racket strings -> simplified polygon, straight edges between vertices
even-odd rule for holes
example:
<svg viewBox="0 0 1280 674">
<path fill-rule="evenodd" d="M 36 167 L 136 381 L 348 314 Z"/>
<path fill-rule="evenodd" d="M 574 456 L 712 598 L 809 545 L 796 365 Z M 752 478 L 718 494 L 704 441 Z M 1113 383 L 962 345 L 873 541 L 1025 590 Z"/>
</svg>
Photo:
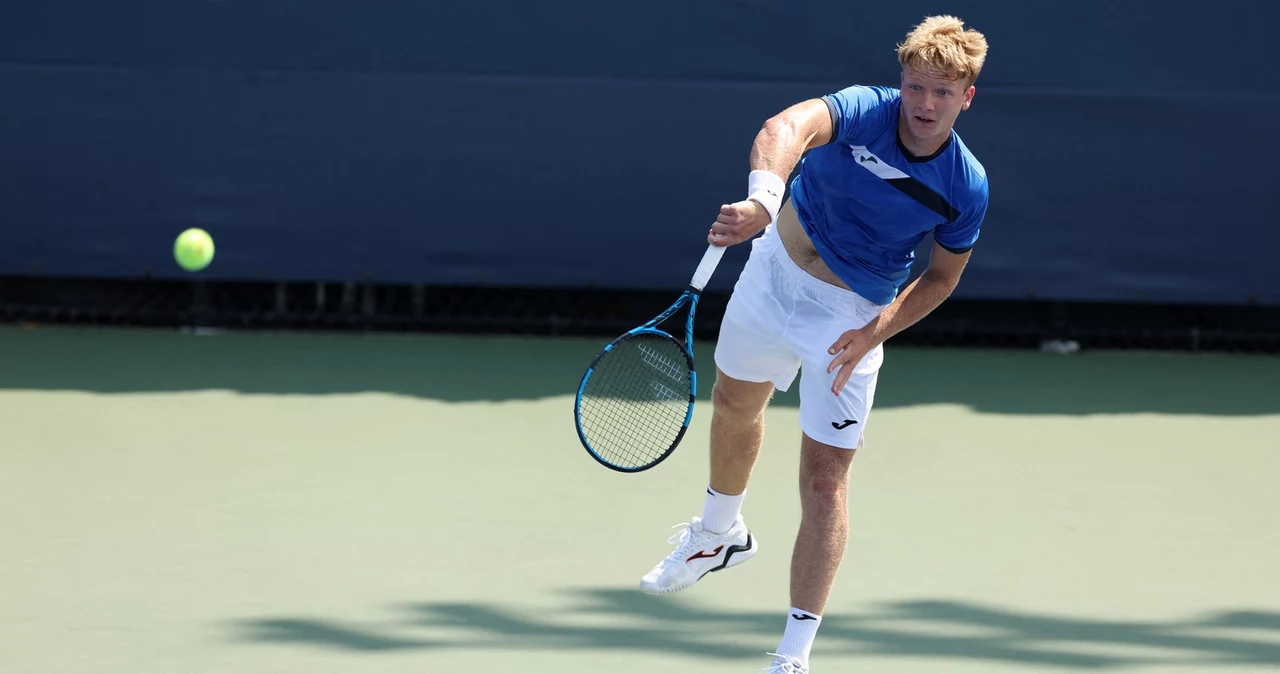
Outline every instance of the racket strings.
<svg viewBox="0 0 1280 674">
<path fill-rule="evenodd" d="M 598 362 L 583 391 L 580 415 L 582 429 L 593 450 L 604 460 L 618 467 L 640 467 L 661 458 L 672 446 L 682 431 L 687 415 L 691 385 L 688 362 L 682 348 L 670 338 L 652 334 L 642 334 L 622 341 Z"/>
<path fill-rule="evenodd" d="M 676 439 L 682 427 L 687 407 L 687 399 L 683 402 L 673 401 L 664 394 L 656 395 L 650 403 L 630 399 L 631 395 L 615 395 L 602 394 L 585 398 L 584 430 L 593 448 L 607 461 L 619 466 L 632 467 L 644 465 L 660 457 Z"/>
</svg>

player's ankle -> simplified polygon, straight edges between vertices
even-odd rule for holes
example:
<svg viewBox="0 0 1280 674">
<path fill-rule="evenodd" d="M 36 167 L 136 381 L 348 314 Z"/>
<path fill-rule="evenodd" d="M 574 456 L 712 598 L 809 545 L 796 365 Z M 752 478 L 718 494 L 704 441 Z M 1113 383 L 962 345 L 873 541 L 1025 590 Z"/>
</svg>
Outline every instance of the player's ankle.
<svg viewBox="0 0 1280 674">
<path fill-rule="evenodd" d="M 797 659 L 807 667 L 811 651 L 821 620 L 821 616 L 811 612 L 792 607 L 788 613 L 786 630 L 776 653 Z"/>
<path fill-rule="evenodd" d="M 715 533 L 724 533 L 730 530 L 738 519 L 745 493 L 734 495 L 721 494 L 708 485 L 706 489 L 706 499 L 701 520 L 703 529 Z"/>
</svg>

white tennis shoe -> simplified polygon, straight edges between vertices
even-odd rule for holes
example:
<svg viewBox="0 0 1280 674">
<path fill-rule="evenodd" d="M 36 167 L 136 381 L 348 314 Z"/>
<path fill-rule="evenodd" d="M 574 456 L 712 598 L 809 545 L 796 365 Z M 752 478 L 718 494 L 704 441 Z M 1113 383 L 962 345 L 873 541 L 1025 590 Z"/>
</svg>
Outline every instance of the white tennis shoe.
<svg viewBox="0 0 1280 674">
<path fill-rule="evenodd" d="M 643 592 L 652 595 L 670 594 L 692 586 L 708 573 L 732 567 L 750 559 L 758 550 L 758 543 L 739 515 L 732 527 L 727 532 L 718 534 L 703 529 L 700 517 L 694 517 L 691 523 L 678 525 L 682 530 L 668 539 L 668 543 L 677 544 L 677 548 L 641 579 L 640 586 Z"/>
<path fill-rule="evenodd" d="M 769 674 L 809 674 L 809 670 L 806 665 L 796 658 L 775 653 L 770 653 L 774 658 L 771 665 L 765 671 Z"/>
</svg>

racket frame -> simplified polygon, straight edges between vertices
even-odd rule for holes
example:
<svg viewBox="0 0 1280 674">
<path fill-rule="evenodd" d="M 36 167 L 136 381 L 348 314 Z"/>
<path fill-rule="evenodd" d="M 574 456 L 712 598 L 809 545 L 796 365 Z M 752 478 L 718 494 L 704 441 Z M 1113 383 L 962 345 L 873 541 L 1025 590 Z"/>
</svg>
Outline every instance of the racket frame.
<svg viewBox="0 0 1280 674">
<path fill-rule="evenodd" d="M 695 312 L 702 291 L 691 285 L 667 309 L 644 324 L 622 334 L 609 343 L 594 357 L 580 381 L 574 405 L 575 425 L 578 436 L 584 448 L 595 460 L 611 470 L 627 473 L 636 473 L 652 468 L 668 458 L 682 440 L 690 424 L 697 393 L 697 382 L 694 353 L 692 349 Z M 632 467 L 618 466 L 603 458 L 594 448 L 586 437 L 581 424 L 581 408 L 583 392 L 598 363 L 617 346 L 627 340 L 643 334 L 651 334 L 671 341 L 679 346 L 689 368 L 690 386 L 685 418 L 672 443 L 659 456 L 645 464 Z M 685 322 L 685 341 L 681 342 L 668 332 L 655 327 L 670 318 L 687 303 L 689 307 L 688 316 Z"/>
<path fill-rule="evenodd" d="M 581 444 L 596 461 L 613 470 L 625 473 L 638 473 L 654 467 L 669 457 L 683 439 L 691 421 L 697 390 L 697 382 L 693 344 L 694 322 L 697 305 L 703 290 L 725 252 L 725 247 L 709 244 L 686 289 L 667 309 L 647 322 L 617 337 L 603 348 L 590 363 L 580 382 L 574 405 L 575 425 Z M 657 335 L 674 342 L 679 346 L 687 361 L 690 375 L 690 392 L 684 421 L 673 442 L 655 459 L 641 466 L 625 467 L 612 464 L 598 454 L 587 439 L 581 425 L 581 407 L 583 391 L 598 363 L 619 344 L 626 340 L 645 333 Z M 686 304 L 690 307 L 685 324 L 685 339 L 682 343 L 669 333 L 655 327 L 667 320 Z"/>
</svg>

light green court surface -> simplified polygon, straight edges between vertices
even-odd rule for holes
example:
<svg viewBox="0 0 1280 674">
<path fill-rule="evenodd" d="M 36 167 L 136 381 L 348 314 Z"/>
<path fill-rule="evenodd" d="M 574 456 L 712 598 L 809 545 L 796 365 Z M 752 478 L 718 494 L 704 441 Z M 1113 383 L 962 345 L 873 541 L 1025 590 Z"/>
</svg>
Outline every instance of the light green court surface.
<svg viewBox="0 0 1280 674">
<path fill-rule="evenodd" d="M 572 393 L 601 340 L 267 334 L 196 337 L 168 332 L 5 328 L 0 337 L 0 671 L 15 674 L 516 673 L 748 673 L 766 665 L 784 624 L 790 549 L 797 520 L 795 396 L 782 394 L 768 413 L 767 441 L 743 510 L 763 546 L 757 558 L 668 599 L 647 598 L 635 588 L 640 576 L 669 550 L 666 537 L 703 506 L 710 404 L 698 407 L 688 439 L 666 464 L 640 476 L 608 472 L 580 449 L 572 426 Z M 1084 353 L 1068 356 L 963 350 L 918 350 L 889 347 L 866 447 L 853 462 L 850 548 L 814 650 L 812 671 L 899 674 L 1039 672 L 1275 672 L 1280 659 L 1280 358 L 1223 355 Z M 698 344 L 700 369 L 711 372 L 711 345 Z"/>
</svg>

